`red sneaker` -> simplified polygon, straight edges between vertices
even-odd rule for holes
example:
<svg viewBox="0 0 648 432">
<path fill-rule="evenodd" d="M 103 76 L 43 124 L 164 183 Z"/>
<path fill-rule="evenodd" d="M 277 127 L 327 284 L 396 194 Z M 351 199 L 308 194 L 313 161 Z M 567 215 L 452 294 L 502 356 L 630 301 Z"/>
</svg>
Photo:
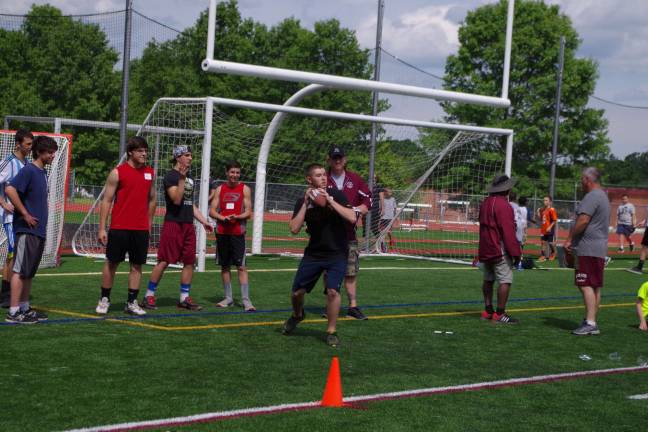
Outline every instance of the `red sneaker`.
<svg viewBox="0 0 648 432">
<path fill-rule="evenodd" d="M 156 310 L 158 309 L 156 304 L 155 297 L 153 296 L 145 296 L 141 306 L 142 308 L 152 310 Z"/>
<path fill-rule="evenodd" d="M 177 303 L 177 307 L 183 309 L 185 309 L 193 311 L 199 311 L 203 309 L 202 306 L 198 305 L 199 304 L 194 303 L 191 297 L 187 297 L 184 301 L 180 302 Z"/>
<path fill-rule="evenodd" d="M 482 320 L 491 320 L 493 317 L 493 313 L 489 313 L 486 311 L 482 311 L 480 318 Z"/>
</svg>

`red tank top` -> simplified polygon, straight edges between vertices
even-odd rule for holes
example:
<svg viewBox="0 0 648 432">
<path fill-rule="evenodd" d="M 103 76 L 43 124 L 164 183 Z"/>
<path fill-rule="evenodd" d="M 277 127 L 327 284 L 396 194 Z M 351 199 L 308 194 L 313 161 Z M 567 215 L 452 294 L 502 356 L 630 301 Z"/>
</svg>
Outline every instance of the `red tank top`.
<svg viewBox="0 0 648 432">
<path fill-rule="evenodd" d="M 119 179 L 111 216 L 111 229 L 134 230 L 149 230 L 149 218 L 148 214 L 149 194 L 154 182 L 154 172 L 153 168 L 146 166 L 138 169 L 134 168 L 127 163 L 123 163 L 116 168 L 118 172 Z"/>
<path fill-rule="evenodd" d="M 244 193 L 245 184 L 239 182 L 236 186 L 231 187 L 226 183 L 221 185 L 219 197 L 219 213 L 224 216 L 235 214 L 236 215 L 243 213 Z M 246 229 L 246 221 L 236 220 L 225 222 L 218 222 L 217 229 L 217 234 L 236 235 L 241 235 L 245 233 Z"/>
</svg>

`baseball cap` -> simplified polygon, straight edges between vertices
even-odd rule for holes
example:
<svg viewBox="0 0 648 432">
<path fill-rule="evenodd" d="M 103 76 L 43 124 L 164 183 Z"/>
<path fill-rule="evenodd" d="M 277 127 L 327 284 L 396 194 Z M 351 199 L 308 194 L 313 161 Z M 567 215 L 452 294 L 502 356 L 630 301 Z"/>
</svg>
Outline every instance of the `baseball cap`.
<svg viewBox="0 0 648 432">
<path fill-rule="evenodd" d="M 328 154 L 330 158 L 340 157 L 344 157 L 345 153 L 342 147 L 335 145 L 329 149 L 329 153 Z"/>
</svg>

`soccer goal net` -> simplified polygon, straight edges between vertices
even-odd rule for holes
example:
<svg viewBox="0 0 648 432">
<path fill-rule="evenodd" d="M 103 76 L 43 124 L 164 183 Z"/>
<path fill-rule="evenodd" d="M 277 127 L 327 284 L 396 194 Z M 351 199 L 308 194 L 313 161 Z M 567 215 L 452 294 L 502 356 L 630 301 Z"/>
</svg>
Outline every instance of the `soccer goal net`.
<svg viewBox="0 0 648 432">
<path fill-rule="evenodd" d="M 34 136 L 45 135 L 54 139 L 59 146 L 52 164 L 46 167 L 48 179 L 48 222 L 46 232 L 46 241 L 40 265 L 41 268 L 56 266 L 59 262 L 61 252 L 60 247 L 63 234 L 63 229 L 67 191 L 67 185 L 72 142 L 72 135 L 33 132 Z M 0 156 L 3 160 L 15 151 L 15 131 L 7 130 L 0 130 Z M 6 233 L 3 228 L 0 232 L 0 263 L 5 263 L 7 254 L 7 240 Z M 27 159 L 31 162 L 31 154 Z"/>
<path fill-rule="evenodd" d="M 347 169 L 356 172 L 368 181 L 371 122 L 302 115 L 289 115 L 278 130 L 264 163 L 259 164 L 260 149 L 274 112 L 230 106 L 214 97 L 213 110 L 207 108 L 209 99 L 160 99 L 143 125 L 141 133 L 151 145 L 149 159 L 156 172 L 156 185 L 159 199 L 149 250 L 151 257 L 156 254 L 164 211 L 164 199 L 161 180 L 171 165 L 172 150 L 175 145 L 190 145 L 193 150 L 192 174 L 195 179 L 195 197 L 202 197 L 201 207 L 205 209 L 209 179 L 217 183 L 225 182 L 225 162 L 236 159 L 242 166 L 241 180 L 250 186 L 254 193 L 263 190 L 262 208 L 255 208 L 254 213 L 263 215 L 261 226 L 254 226 L 249 220 L 247 229 L 248 251 L 255 235 L 261 246 L 255 253 L 284 254 L 302 254 L 309 234 L 291 235 L 288 226 L 296 200 L 305 192 L 304 167 L 312 162 L 326 165 L 328 149 L 333 144 L 341 146 L 347 155 Z M 478 240 L 478 208 L 487 185 L 496 174 L 503 171 L 505 158 L 502 135 L 482 132 L 456 132 L 428 127 L 378 123 L 375 157 L 375 173 L 374 204 L 370 213 L 372 221 L 358 221 L 357 232 L 361 247 L 365 252 L 470 261 L 476 253 Z M 76 253 L 83 255 L 103 255 L 104 249 L 97 241 L 98 215 L 100 197 L 74 237 L 73 246 Z M 214 252 L 213 236 L 207 243 L 206 254 Z M 393 214 L 381 213 L 381 196 L 383 208 L 393 207 Z M 258 172 L 264 174 L 263 187 L 256 183 Z M 197 226 L 199 236 L 205 233 Z"/>
</svg>

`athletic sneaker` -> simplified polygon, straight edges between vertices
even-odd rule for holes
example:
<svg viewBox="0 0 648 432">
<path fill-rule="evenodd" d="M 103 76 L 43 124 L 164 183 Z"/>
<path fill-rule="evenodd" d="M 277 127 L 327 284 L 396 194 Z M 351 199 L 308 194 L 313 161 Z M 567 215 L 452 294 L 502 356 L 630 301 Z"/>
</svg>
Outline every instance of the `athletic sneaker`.
<svg viewBox="0 0 648 432">
<path fill-rule="evenodd" d="M 643 270 L 640 268 L 636 266 L 625 270 L 628 272 L 636 274 L 641 275 L 643 274 Z"/>
<path fill-rule="evenodd" d="M 18 324 L 34 324 L 39 322 L 35 317 L 25 315 L 25 314 L 19 311 L 13 314 L 9 313 L 6 314 L 5 319 L 6 322 Z"/>
<path fill-rule="evenodd" d="M 493 317 L 494 313 L 490 313 L 486 311 L 482 311 L 480 318 L 482 320 L 491 320 Z"/>
<path fill-rule="evenodd" d="M 153 310 L 157 310 L 158 308 L 156 304 L 156 301 L 154 296 L 145 296 L 142 304 L 141 307 L 145 309 Z"/>
<path fill-rule="evenodd" d="M 243 299 L 242 301 L 244 309 L 247 312 L 255 312 L 256 310 L 256 309 L 249 299 Z"/>
<path fill-rule="evenodd" d="M 551 254 L 549 258 L 550 261 L 554 261 L 556 258 L 556 254 L 554 253 L 555 254 Z"/>
<path fill-rule="evenodd" d="M 234 304 L 233 300 L 225 298 L 225 299 L 216 304 L 216 306 L 222 308 L 226 308 L 231 306 Z"/>
<path fill-rule="evenodd" d="M 631 252 L 634 251 L 635 246 L 634 243 L 630 243 L 629 248 L 629 249 Z"/>
<path fill-rule="evenodd" d="M 99 301 L 95 310 L 97 314 L 104 315 L 108 313 L 108 310 L 110 306 L 110 302 L 108 298 L 106 297 L 102 297 Z"/>
<path fill-rule="evenodd" d="M 32 318 L 36 318 L 35 319 L 40 322 L 49 320 L 47 314 L 38 311 L 30 307 L 27 311 L 23 312 L 23 314 Z"/>
<path fill-rule="evenodd" d="M 361 310 L 357 307 L 349 307 L 347 311 L 347 315 L 345 316 L 350 317 L 359 320 L 366 320 L 369 318 L 363 314 Z"/>
<path fill-rule="evenodd" d="M 301 317 L 295 317 L 292 315 L 287 319 L 283 325 L 282 332 L 285 336 L 289 334 L 295 329 L 300 322 L 304 320 L 305 316 L 305 311 L 302 309 Z"/>
<path fill-rule="evenodd" d="M 617 251 L 618 251 L 622 253 L 624 252 L 624 248 L 622 247 L 618 247 Z"/>
<path fill-rule="evenodd" d="M 334 348 L 338 347 L 339 343 L 340 343 L 339 338 L 336 333 L 328 333 L 326 338 L 326 342 L 329 346 Z"/>
<path fill-rule="evenodd" d="M 495 323 L 502 324 L 519 324 L 519 320 L 514 318 L 509 315 L 505 313 L 501 314 L 501 315 L 496 312 L 494 313 L 493 314 L 492 319 Z"/>
<path fill-rule="evenodd" d="M 127 302 L 124 311 L 125 312 L 131 315 L 141 316 L 146 315 L 146 311 L 141 308 L 138 304 L 137 300 L 132 301 L 134 302 Z"/>
<path fill-rule="evenodd" d="M 612 258 L 608 256 L 606 256 L 604 260 L 604 267 L 606 267 L 612 262 Z"/>
<path fill-rule="evenodd" d="M 600 331 L 597 325 L 591 325 L 589 324 L 585 321 L 583 321 L 581 325 L 576 329 L 572 331 L 572 334 L 577 335 L 599 335 Z"/>
<path fill-rule="evenodd" d="M 177 307 L 180 308 L 189 310 L 194 311 L 199 311 L 203 309 L 202 306 L 198 305 L 199 304 L 194 303 L 191 297 L 186 297 L 185 300 L 177 303 Z"/>
<path fill-rule="evenodd" d="M 544 262 L 548 260 L 543 256 L 542 256 L 540 257 L 539 257 L 537 261 L 540 262 Z"/>
</svg>

